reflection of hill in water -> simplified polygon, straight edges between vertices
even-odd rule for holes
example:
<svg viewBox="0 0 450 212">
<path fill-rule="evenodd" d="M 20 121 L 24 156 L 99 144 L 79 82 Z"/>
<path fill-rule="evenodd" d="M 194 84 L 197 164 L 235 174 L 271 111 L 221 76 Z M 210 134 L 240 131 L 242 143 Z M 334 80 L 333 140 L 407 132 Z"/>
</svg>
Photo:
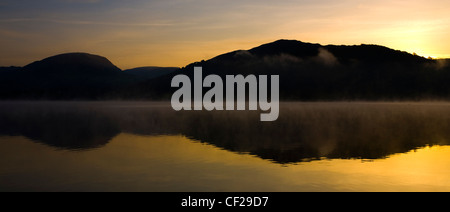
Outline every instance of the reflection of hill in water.
<svg viewBox="0 0 450 212">
<path fill-rule="evenodd" d="M 34 141 L 46 144 L 55 147 L 66 149 L 84 149 L 101 147 L 109 142 L 113 137 L 117 135 L 120 131 L 112 120 L 107 116 L 98 114 L 91 111 L 83 110 L 79 110 L 73 107 L 68 107 L 60 108 L 55 105 L 37 104 L 30 103 L 32 105 L 22 104 L 2 105 L 0 115 L 0 135 L 9 135 L 24 136 L 29 138 Z"/>
<path fill-rule="evenodd" d="M 359 103 L 315 103 L 307 104 L 295 103 L 281 104 L 280 117 L 277 122 L 259 122 L 259 112 L 226 111 L 214 112 L 176 112 L 163 103 L 32 103 L 1 103 L 0 108 L 0 135 L 20 135 L 51 146 L 66 149 L 85 149 L 101 147 L 120 132 L 124 132 L 142 135 L 179 134 L 234 152 L 247 153 L 279 163 L 299 162 L 323 158 L 353 158 L 374 159 L 387 157 L 392 154 L 405 152 L 428 145 L 450 145 L 450 104 L 391 104 L 373 103 L 369 104 Z"/>
</svg>

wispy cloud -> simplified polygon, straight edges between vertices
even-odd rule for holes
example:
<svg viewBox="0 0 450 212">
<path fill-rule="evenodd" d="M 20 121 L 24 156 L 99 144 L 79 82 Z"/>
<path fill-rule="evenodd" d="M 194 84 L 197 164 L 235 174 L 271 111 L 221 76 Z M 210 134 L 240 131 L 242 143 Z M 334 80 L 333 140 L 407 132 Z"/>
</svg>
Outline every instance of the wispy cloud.
<svg viewBox="0 0 450 212">
<path fill-rule="evenodd" d="M 128 23 L 122 22 L 110 22 L 94 21 L 72 20 L 61 20 L 55 19 L 35 18 L 15 18 L 11 19 L 0 19 L 0 23 L 10 23 L 31 22 L 41 22 L 54 23 L 61 24 L 82 25 L 94 25 L 115 26 L 120 26 L 141 27 L 158 27 L 171 26 L 175 25 L 174 23 L 162 21 L 160 22 L 150 22 L 146 23 L 144 22 L 138 23 L 132 22 Z"/>
<path fill-rule="evenodd" d="M 97 3 L 103 1 L 101 0 L 63 0 L 63 2 L 76 3 Z"/>
</svg>

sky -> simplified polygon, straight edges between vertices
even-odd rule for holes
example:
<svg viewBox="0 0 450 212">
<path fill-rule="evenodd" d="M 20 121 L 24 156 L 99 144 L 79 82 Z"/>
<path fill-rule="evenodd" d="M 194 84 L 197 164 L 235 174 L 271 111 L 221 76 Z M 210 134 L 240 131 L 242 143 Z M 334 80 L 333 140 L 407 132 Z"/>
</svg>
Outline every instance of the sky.
<svg viewBox="0 0 450 212">
<path fill-rule="evenodd" d="M 287 0 L 283 1 L 263 0 L 82 0 L 0 0 L 0 66 L 22 66 L 53 55 L 70 52 L 83 52 L 105 56 L 120 68 L 125 69 L 144 66 L 161 66 L 182 67 L 196 61 L 209 59 L 220 54 L 241 49 L 248 49 L 280 39 L 291 39 L 314 43 L 344 45 L 377 44 L 427 57 L 440 58 L 450 58 L 450 1 L 446 0 L 313 0 Z"/>
</svg>

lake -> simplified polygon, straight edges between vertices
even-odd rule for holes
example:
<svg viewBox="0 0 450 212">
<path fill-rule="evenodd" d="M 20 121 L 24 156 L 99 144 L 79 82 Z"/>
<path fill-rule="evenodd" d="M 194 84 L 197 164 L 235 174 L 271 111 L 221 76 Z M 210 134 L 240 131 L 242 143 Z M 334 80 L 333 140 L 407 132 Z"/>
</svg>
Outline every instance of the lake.
<svg viewBox="0 0 450 212">
<path fill-rule="evenodd" d="M 280 116 L 276 122 L 259 122 L 260 111 L 174 111 L 168 102 L 17 102 L 0 102 L 0 191 L 206 191 L 260 191 L 264 192 L 293 191 L 450 191 L 450 102 L 284 102 L 280 104 Z"/>
</svg>

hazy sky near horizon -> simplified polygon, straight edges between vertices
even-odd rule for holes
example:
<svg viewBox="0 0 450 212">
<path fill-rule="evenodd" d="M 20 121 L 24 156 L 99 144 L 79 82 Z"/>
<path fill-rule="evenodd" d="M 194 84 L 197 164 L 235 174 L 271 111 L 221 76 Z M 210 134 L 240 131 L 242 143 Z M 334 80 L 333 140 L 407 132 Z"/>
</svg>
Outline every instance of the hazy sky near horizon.
<svg viewBox="0 0 450 212">
<path fill-rule="evenodd" d="M 239 49 L 248 49 L 280 39 L 292 39 L 315 43 L 340 45 L 377 44 L 425 56 L 440 57 L 450 57 L 450 0 L 342 0 L 338 1 L 326 0 L 287 0 L 283 1 L 259 0 L 115 0 L 0 0 L 0 66 L 21 66 L 56 54 L 70 52 L 85 52 L 105 56 L 122 69 L 144 66 L 184 66 L 192 62 L 208 59 L 217 55 Z"/>
</svg>

